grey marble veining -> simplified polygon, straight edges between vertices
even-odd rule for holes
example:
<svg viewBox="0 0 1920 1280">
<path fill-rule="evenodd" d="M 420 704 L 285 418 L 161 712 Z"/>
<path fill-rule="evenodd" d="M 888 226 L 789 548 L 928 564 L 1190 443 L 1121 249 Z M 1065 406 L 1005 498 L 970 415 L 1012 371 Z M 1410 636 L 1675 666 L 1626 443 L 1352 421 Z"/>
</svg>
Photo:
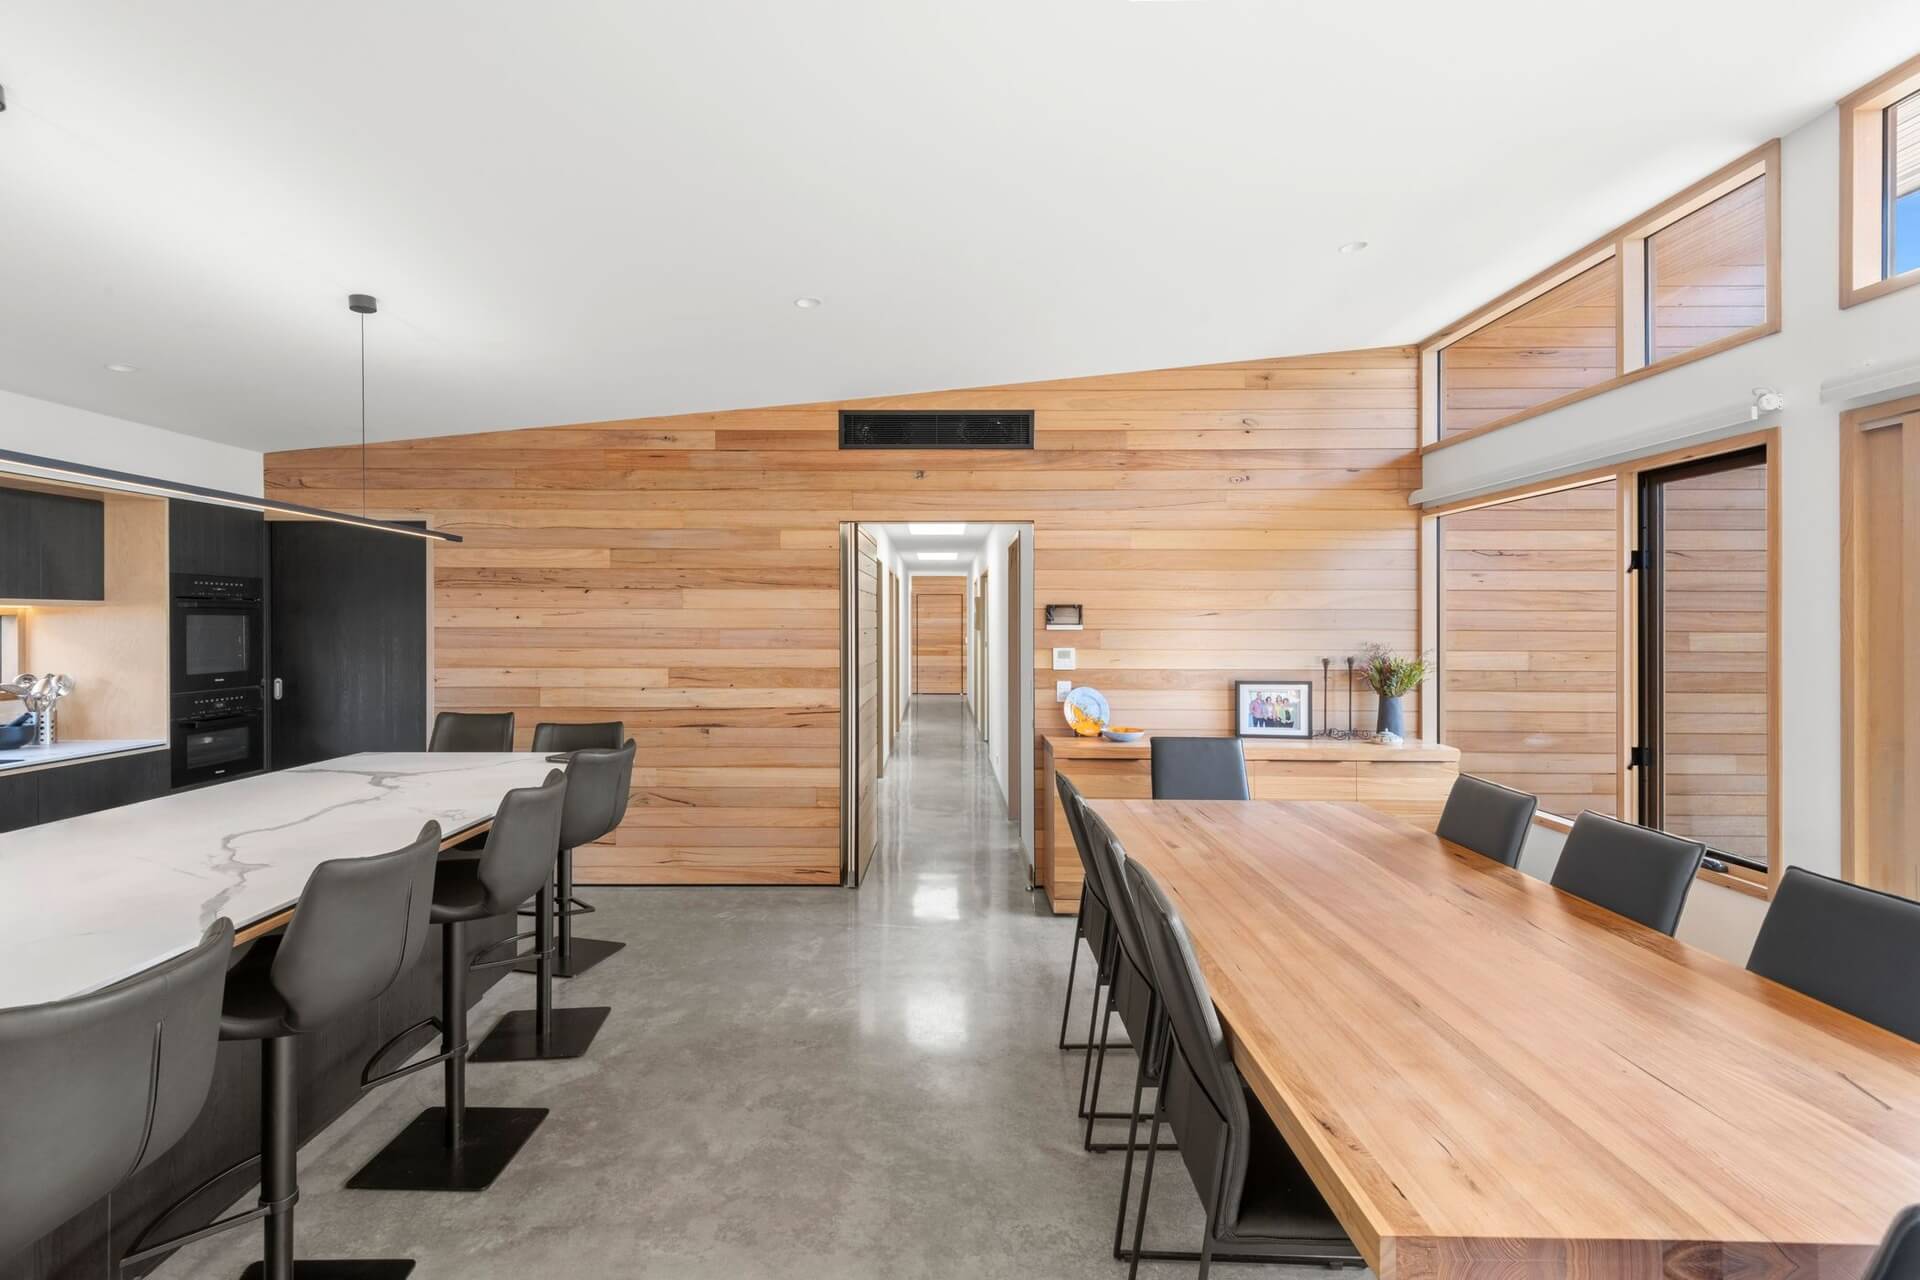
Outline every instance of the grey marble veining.
<svg viewBox="0 0 1920 1280">
<path fill-rule="evenodd" d="M 107 985 L 190 947 L 223 914 L 238 928 L 280 912 L 295 903 L 314 865 L 332 858 L 383 853 L 409 843 L 429 819 L 451 834 L 491 819 L 505 790 L 540 783 L 555 766 L 531 753 L 365 753 L 187 792 L 0 835 L 0 1008 L 48 1002 Z"/>
</svg>

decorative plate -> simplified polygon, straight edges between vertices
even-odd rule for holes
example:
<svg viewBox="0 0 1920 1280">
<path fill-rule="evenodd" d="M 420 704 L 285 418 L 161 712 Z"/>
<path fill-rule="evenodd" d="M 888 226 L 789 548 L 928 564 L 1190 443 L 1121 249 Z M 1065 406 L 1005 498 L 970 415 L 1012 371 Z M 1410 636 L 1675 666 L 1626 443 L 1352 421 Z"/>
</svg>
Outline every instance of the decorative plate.
<svg viewBox="0 0 1920 1280">
<path fill-rule="evenodd" d="M 1097 736 L 1110 721 L 1110 709 L 1107 699 L 1097 690 L 1089 686 L 1075 687 L 1068 695 L 1063 709 L 1068 724 L 1078 736 Z"/>
</svg>

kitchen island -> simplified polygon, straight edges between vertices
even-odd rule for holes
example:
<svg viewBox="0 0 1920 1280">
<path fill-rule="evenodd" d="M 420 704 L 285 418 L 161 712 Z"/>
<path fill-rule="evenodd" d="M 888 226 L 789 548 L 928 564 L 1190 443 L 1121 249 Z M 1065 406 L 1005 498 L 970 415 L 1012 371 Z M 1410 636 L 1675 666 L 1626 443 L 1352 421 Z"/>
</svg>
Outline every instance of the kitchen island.
<svg viewBox="0 0 1920 1280">
<path fill-rule="evenodd" d="M 1315 739 L 1242 739 L 1253 799 L 1361 802 L 1431 831 L 1460 768 L 1458 748 L 1415 740 L 1396 747 L 1363 740 Z M 1150 799 L 1150 739 L 1118 744 L 1099 737 L 1048 736 L 1043 741 L 1035 878 L 1056 914 L 1077 912 L 1083 872 L 1061 809 L 1055 775 L 1063 771 L 1087 799 Z"/>
</svg>

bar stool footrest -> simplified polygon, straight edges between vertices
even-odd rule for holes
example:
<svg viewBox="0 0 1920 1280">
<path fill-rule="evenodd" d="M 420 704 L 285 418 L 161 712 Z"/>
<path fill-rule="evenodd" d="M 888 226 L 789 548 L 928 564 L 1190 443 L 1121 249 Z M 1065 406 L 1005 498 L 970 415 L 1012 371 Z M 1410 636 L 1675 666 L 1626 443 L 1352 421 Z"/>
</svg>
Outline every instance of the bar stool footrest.
<svg viewBox="0 0 1920 1280">
<path fill-rule="evenodd" d="M 626 942 L 576 937 L 571 941 L 571 959 L 563 952 L 557 955 L 553 962 L 554 977 L 569 978 L 578 976 L 627 946 Z M 515 968 L 516 972 L 533 973 L 537 967 L 537 957 L 520 962 Z"/>
<path fill-rule="evenodd" d="M 511 1062 L 578 1058 L 585 1055 L 610 1013 L 610 1007 L 568 1007 L 552 1009 L 552 1029 L 543 1046 L 538 1035 L 536 1011 L 514 1010 L 505 1013 L 469 1056 L 470 1063 Z"/>
<path fill-rule="evenodd" d="M 464 1112 L 465 1139 L 456 1150 L 445 1145 L 446 1108 L 437 1106 L 424 1110 L 383 1149 L 345 1183 L 348 1188 L 359 1190 L 482 1191 L 492 1184 L 548 1115 L 548 1108 L 467 1107 Z"/>
<path fill-rule="evenodd" d="M 412 1259 L 364 1259 L 310 1260 L 296 1259 L 293 1265 L 294 1280 L 404 1280 L 412 1274 L 416 1262 Z M 241 1280 L 265 1280 L 264 1262 L 253 1262 L 242 1274 Z"/>
</svg>

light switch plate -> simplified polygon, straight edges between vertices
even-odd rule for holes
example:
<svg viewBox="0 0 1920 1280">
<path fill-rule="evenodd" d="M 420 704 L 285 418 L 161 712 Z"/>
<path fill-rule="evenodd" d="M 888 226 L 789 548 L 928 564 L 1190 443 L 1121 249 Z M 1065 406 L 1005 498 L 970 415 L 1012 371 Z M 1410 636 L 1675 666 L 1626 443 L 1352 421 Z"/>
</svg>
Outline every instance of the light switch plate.
<svg viewBox="0 0 1920 1280">
<path fill-rule="evenodd" d="M 1056 701 L 1064 704 L 1072 688 L 1072 684 L 1070 680 L 1058 680 L 1056 684 Z"/>
<path fill-rule="evenodd" d="M 1052 668 L 1058 670 L 1072 670 L 1077 668 L 1077 650 L 1072 647 L 1053 647 L 1052 652 Z"/>
</svg>

